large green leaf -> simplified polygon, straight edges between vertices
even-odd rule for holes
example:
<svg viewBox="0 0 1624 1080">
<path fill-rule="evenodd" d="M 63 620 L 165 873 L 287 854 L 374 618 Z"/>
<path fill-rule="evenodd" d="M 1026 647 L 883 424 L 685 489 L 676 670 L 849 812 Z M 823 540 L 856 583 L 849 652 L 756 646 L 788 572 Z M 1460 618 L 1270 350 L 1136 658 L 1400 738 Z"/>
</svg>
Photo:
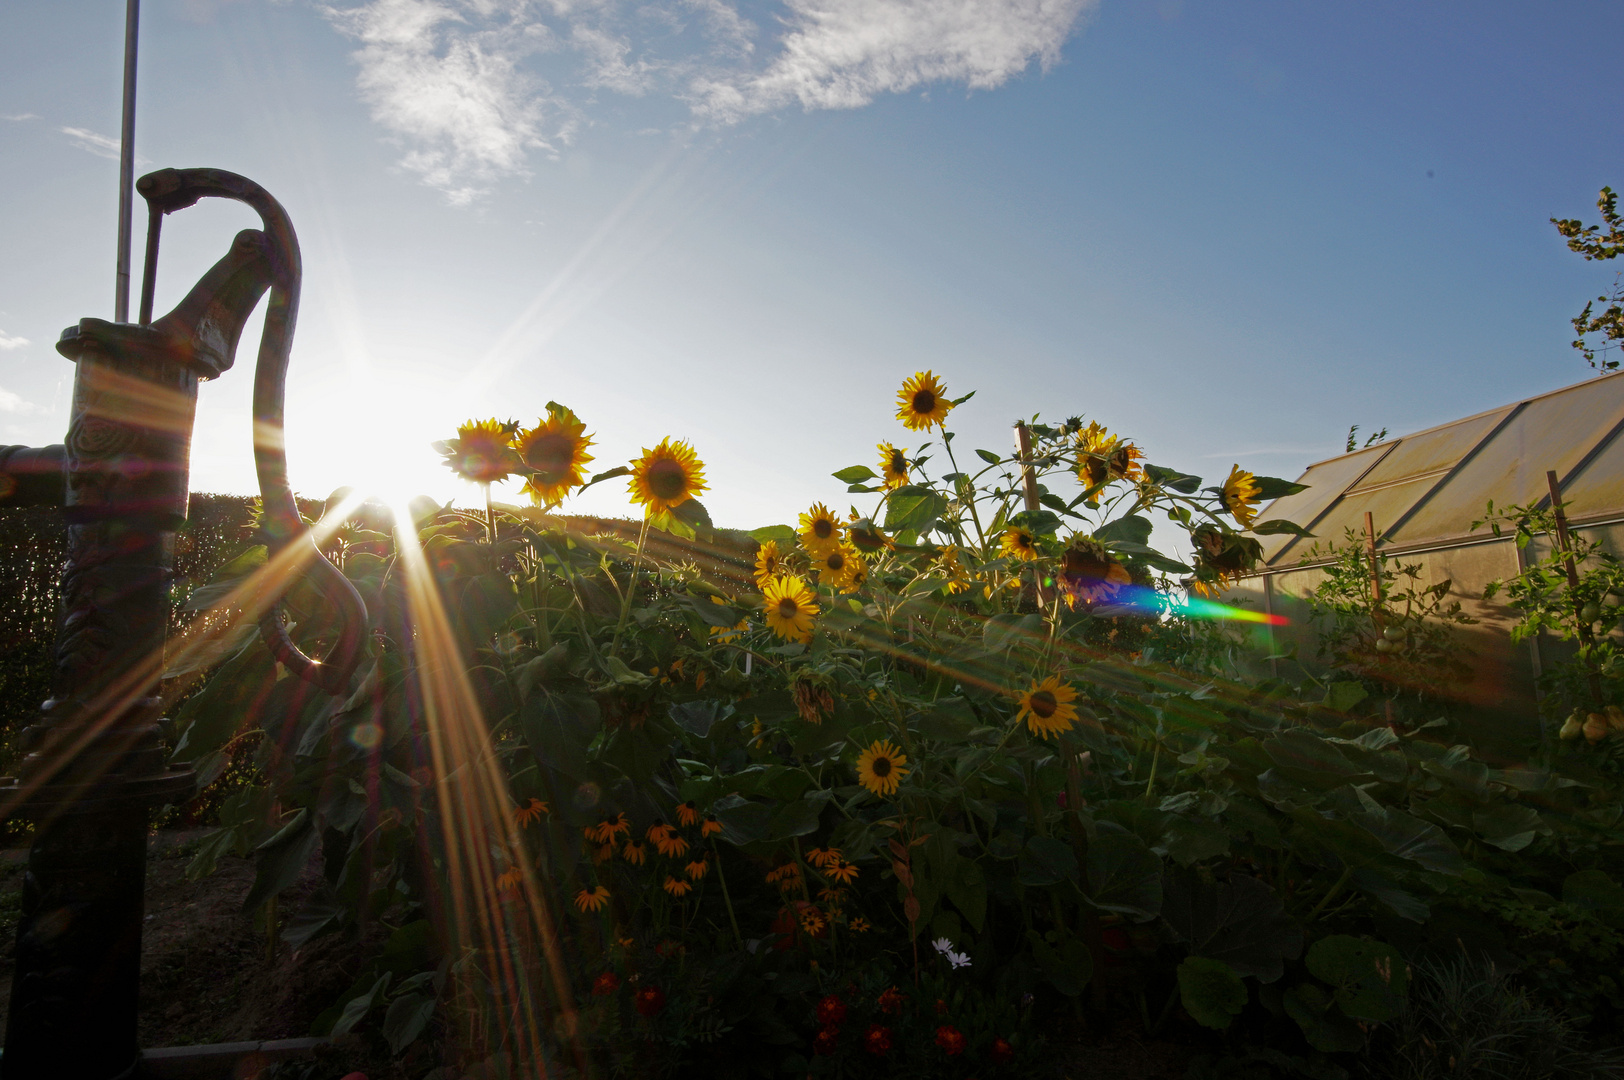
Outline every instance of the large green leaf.
<svg viewBox="0 0 1624 1080">
<path fill-rule="evenodd" d="M 1184 494 L 1192 494 L 1200 487 L 1201 477 L 1183 473 L 1172 469 L 1149 464 L 1142 467 L 1146 477 L 1156 484 Z"/>
<path fill-rule="evenodd" d="M 382 1028 L 382 1034 L 387 1041 L 393 1054 L 399 1055 L 424 1031 L 435 1010 L 435 999 L 432 994 L 413 993 L 402 995 L 391 1003 L 386 1013 Z"/>
<path fill-rule="evenodd" d="M 1070 844 L 1050 836 L 1033 836 L 1028 839 L 1021 853 L 1018 864 L 1018 880 L 1025 885 L 1039 887 L 1056 884 L 1063 880 L 1077 880 L 1079 871 L 1074 852 Z"/>
<path fill-rule="evenodd" d="M 1314 1048 L 1327 1053 L 1359 1051 L 1364 1045 L 1364 1035 L 1355 1023 L 1333 1007 L 1333 1000 L 1319 987 L 1311 983 L 1304 983 L 1287 991 L 1283 996 L 1282 1003 L 1286 1011 L 1298 1024 L 1308 1041 Z"/>
<path fill-rule="evenodd" d="M 894 490 L 887 500 L 884 527 L 893 532 L 904 530 L 922 532 L 946 510 L 948 503 L 946 498 L 929 488 L 913 485 L 908 485 Z"/>
<path fill-rule="evenodd" d="M 835 479 L 847 484 L 859 484 L 879 477 L 870 467 L 863 465 L 854 465 L 840 470 L 832 474 Z"/>
<path fill-rule="evenodd" d="M 1259 499 L 1264 502 L 1270 502 L 1288 495 L 1299 493 L 1308 489 L 1308 485 L 1301 484 L 1270 476 L 1255 476 L 1254 481 L 1259 490 Z"/>
<path fill-rule="evenodd" d="M 771 525 L 752 530 L 747 534 L 760 543 L 774 542 L 783 543 L 791 543 L 797 540 L 798 534 L 795 529 L 787 525 Z"/>
<path fill-rule="evenodd" d="M 1086 947 L 1076 938 L 1066 938 L 1053 946 L 1037 931 L 1028 930 L 1027 939 L 1033 955 L 1048 981 L 1064 996 L 1079 997 L 1093 976 L 1093 960 Z"/>
<path fill-rule="evenodd" d="M 319 834 L 308 809 L 302 807 L 283 828 L 256 849 L 256 878 L 243 903 L 243 911 L 250 911 L 297 882 L 317 849 Z"/>
<path fill-rule="evenodd" d="M 1185 958 L 1176 971 L 1182 1005 L 1190 1016 L 1206 1027 L 1221 1031 L 1227 1029 L 1233 1020 L 1244 1008 L 1248 999 L 1247 990 L 1240 976 L 1224 961 L 1193 955 Z"/>
<path fill-rule="evenodd" d="M 1485 842 L 1508 852 L 1517 852 L 1527 847 L 1539 833 L 1550 831 L 1538 812 L 1531 807 L 1508 801 L 1475 810 L 1472 815 L 1472 825 Z"/>
<path fill-rule="evenodd" d="M 1123 541 L 1140 545 L 1148 545 L 1153 529 L 1153 523 L 1140 515 L 1129 515 L 1112 521 L 1095 531 L 1094 538 L 1108 545 L 1115 541 Z"/>
<path fill-rule="evenodd" d="M 1170 928 L 1189 945 L 1191 955 L 1223 962 L 1240 975 L 1250 975 L 1268 984 L 1283 975 L 1284 961 L 1297 958 L 1302 948 L 1302 931 L 1285 912 L 1282 901 L 1271 887 L 1254 877 L 1233 873 L 1227 882 L 1207 882 L 1194 871 L 1175 871 L 1166 875 L 1161 913 Z"/>
<path fill-rule="evenodd" d="M 1309 538 L 1313 538 L 1315 534 L 1297 524 L 1286 519 L 1272 519 L 1251 525 L 1248 531 L 1258 535 L 1272 535 L 1283 534 Z"/>
<path fill-rule="evenodd" d="M 1161 860 L 1136 836 L 1124 830 L 1102 823 L 1087 849 L 1087 872 L 1090 902 L 1103 910 L 1121 912 L 1141 921 L 1153 918 L 1161 911 L 1162 903 Z"/>
<path fill-rule="evenodd" d="M 1354 1019 L 1378 1023 L 1393 1019 L 1403 1007 L 1408 987 L 1408 968 L 1400 954 L 1389 945 L 1346 935 L 1333 935 L 1315 942 L 1308 951 L 1305 964 L 1311 973 L 1333 987 L 1336 1002 L 1343 1012 Z"/>
</svg>

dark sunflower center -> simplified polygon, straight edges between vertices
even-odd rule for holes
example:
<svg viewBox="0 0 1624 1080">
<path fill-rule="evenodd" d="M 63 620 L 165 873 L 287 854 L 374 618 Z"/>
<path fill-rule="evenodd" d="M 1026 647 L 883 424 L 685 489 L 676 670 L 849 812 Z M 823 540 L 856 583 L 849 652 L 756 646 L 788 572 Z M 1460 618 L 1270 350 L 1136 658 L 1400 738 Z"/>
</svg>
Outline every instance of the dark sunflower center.
<svg viewBox="0 0 1624 1080">
<path fill-rule="evenodd" d="M 797 601 L 792 598 L 786 597 L 779 601 L 778 606 L 778 611 L 781 618 L 788 619 L 792 619 L 799 614 L 799 607 Z"/>
<path fill-rule="evenodd" d="M 1031 548 L 1034 542 L 1031 536 L 1023 533 L 1017 535 L 1017 545 L 1022 548 Z"/>
<path fill-rule="evenodd" d="M 937 403 L 937 398 L 934 392 L 927 389 L 921 389 L 914 394 L 912 401 L 912 407 L 915 412 L 921 414 L 928 414 L 935 410 Z"/>
<path fill-rule="evenodd" d="M 1047 690 L 1039 690 L 1029 695 L 1029 707 L 1032 712 L 1041 719 L 1048 719 L 1053 716 L 1058 707 L 1058 702 L 1054 694 Z"/>
<path fill-rule="evenodd" d="M 899 451 L 894 450 L 891 456 L 889 469 L 895 473 L 902 473 L 906 471 L 907 463 L 905 456 Z"/>
<path fill-rule="evenodd" d="M 563 434 L 552 434 L 534 439 L 525 446 L 523 456 L 526 463 L 531 469 L 546 476 L 555 476 L 565 473 L 571 465 L 574 455 L 574 440 Z"/>
<path fill-rule="evenodd" d="M 833 523 L 827 519 L 820 518 L 813 523 L 813 530 L 814 535 L 821 539 L 827 539 L 831 537 L 833 533 Z"/>
<path fill-rule="evenodd" d="M 871 769 L 874 775 L 879 778 L 887 777 L 891 773 L 893 766 L 892 762 L 886 757 L 881 756 L 875 758 L 871 764 Z"/>
<path fill-rule="evenodd" d="M 840 552 L 831 552 L 826 558 L 825 562 L 827 569 L 838 572 L 843 569 L 846 561 Z"/>
<path fill-rule="evenodd" d="M 663 500 L 673 500 L 686 493 L 688 482 L 686 472 L 681 463 L 668 459 L 663 459 L 653 463 L 648 469 L 646 481 L 649 489 L 655 496 Z"/>
</svg>

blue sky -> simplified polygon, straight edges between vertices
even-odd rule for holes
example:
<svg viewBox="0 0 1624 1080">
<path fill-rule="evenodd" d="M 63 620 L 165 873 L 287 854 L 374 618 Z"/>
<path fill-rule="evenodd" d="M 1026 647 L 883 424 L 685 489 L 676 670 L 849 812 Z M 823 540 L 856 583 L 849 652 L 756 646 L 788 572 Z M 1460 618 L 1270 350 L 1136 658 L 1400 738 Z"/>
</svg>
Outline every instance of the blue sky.
<svg viewBox="0 0 1624 1080">
<path fill-rule="evenodd" d="M 1015 417 L 1084 415 L 1140 441 L 1153 462 L 1218 477 L 1232 464 L 1285 476 L 1339 451 L 1350 423 L 1402 433 L 1587 378 L 1567 321 L 1614 276 L 1566 251 L 1547 218 L 1595 215 L 1596 189 L 1624 185 L 1624 119 L 1616 81 L 1587 45 L 1624 31 L 1618 5 L 1201 3 L 1056 0 L 615 3 L 526 0 L 145 0 L 137 144 L 143 168 L 214 164 L 258 179 L 288 206 L 305 246 L 305 298 L 288 398 L 293 482 L 310 495 L 356 479 L 469 499 L 426 447 L 469 415 L 534 420 L 550 398 L 572 405 L 598 437 L 596 467 L 609 468 L 668 435 L 691 440 L 708 466 L 712 516 L 737 527 L 787 520 L 813 500 L 846 501 L 830 473 L 907 434 L 892 417 L 897 385 L 921 367 L 977 398 L 953 415 L 963 444 L 1005 449 Z M 61 327 L 112 308 L 119 73 L 123 3 L 74 1 L 0 6 L 0 443 L 61 441 L 73 371 L 50 347 Z M 193 461 L 195 490 L 251 491 L 248 346 L 237 369 L 204 388 Z M 158 307 L 166 310 L 251 218 L 238 208 L 204 204 L 167 226 Z M 578 500 L 583 511 L 624 513 L 619 482 Z"/>
</svg>

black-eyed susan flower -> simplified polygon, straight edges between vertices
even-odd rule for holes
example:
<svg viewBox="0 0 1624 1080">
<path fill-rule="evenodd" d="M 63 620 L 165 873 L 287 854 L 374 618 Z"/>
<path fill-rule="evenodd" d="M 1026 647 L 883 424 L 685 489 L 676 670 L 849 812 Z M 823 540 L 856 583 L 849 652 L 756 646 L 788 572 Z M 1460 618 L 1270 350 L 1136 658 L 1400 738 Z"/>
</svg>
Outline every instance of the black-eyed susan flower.
<svg viewBox="0 0 1624 1080">
<path fill-rule="evenodd" d="M 513 441 L 513 447 L 529 473 L 524 489 L 538 506 L 551 507 L 563 500 L 571 490 L 584 484 L 586 464 L 594 459 L 586 452 L 593 439 L 584 433 L 585 426 L 571 410 L 555 402 L 548 402 L 546 417 L 539 420 L 535 427 L 519 432 Z"/>
<path fill-rule="evenodd" d="M 684 855 L 689 849 L 689 842 L 678 833 L 674 827 L 663 823 L 657 823 L 649 827 L 647 838 L 654 843 L 659 854 L 666 857 L 674 857 Z"/>
<path fill-rule="evenodd" d="M 1261 495 L 1261 489 L 1256 483 L 1254 474 L 1241 469 L 1235 464 L 1222 489 L 1222 504 L 1243 528 L 1249 528 L 1255 518 L 1257 506 Z"/>
<path fill-rule="evenodd" d="M 802 879 L 802 873 L 799 863 L 791 862 L 782 865 L 768 872 L 765 876 L 768 884 L 776 884 L 782 893 L 790 893 L 801 887 Z"/>
<path fill-rule="evenodd" d="M 701 879 L 707 874 L 709 867 L 708 859 L 702 857 L 691 861 L 685 865 L 684 870 L 688 878 L 696 881 Z"/>
<path fill-rule="evenodd" d="M 1031 561 L 1037 559 L 1039 555 L 1036 538 L 1031 531 L 1023 527 L 1014 526 L 1007 529 L 1002 538 L 1000 547 L 1003 555 L 1023 561 Z"/>
<path fill-rule="evenodd" d="M 625 813 L 622 812 L 612 817 L 606 816 L 595 826 L 587 827 L 585 831 L 588 838 L 598 843 L 611 843 L 620 835 L 629 833 L 630 824 Z"/>
<path fill-rule="evenodd" d="M 516 866 L 503 872 L 496 880 L 496 886 L 499 891 L 506 892 L 516 892 L 523 881 L 523 871 Z"/>
<path fill-rule="evenodd" d="M 887 489 L 896 489 L 904 486 L 909 482 L 908 469 L 910 464 L 903 450 L 887 442 L 876 444 L 880 455 L 880 465 L 882 478 Z"/>
<path fill-rule="evenodd" d="M 821 847 L 814 847 L 806 852 L 805 857 L 808 862 L 821 869 L 831 864 L 838 864 L 842 858 L 839 848 L 826 849 Z"/>
<path fill-rule="evenodd" d="M 877 740 L 859 754 L 856 767 L 859 783 L 874 794 L 884 797 L 896 793 L 901 781 L 910 770 L 904 767 L 908 757 L 888 740 Z"/>
<path fill-rule="evenodd" d="M 550 812 L 548 804 L 539 798 L 532 797 L 524 807 L 516 808 L 514 812 L 514 817 L 517 824 L 522 827 L 528 826 L 538 821 Z"/>
<path fill-rule="evenodd" d="M 1073 703 L 1077 692 L 1068 684 L 1062 683 L 1057 676 L 1052 675 L 1034 684 L 1019 697 L 1020 710 L 1016 719 L 1017 723 L 1024 721 L 1033 735 L 1045 738 L 1070 730 L 1078 716 L 1077 708 Z"/>
<path fill-rule="evenodd" d="M 929 370 L 917 373 L 905 382 L 898 394 L 898 408 L 897 417 L 910 430 L 926 430 L 943 422 L 954 405 L 945 397 L 945 389 Z"/>
<path fill-rule="evenodd" d="M 811 640 L 815 616 L 821 611 L 815 600 L 815 595 L 799 576 L 790 575 L 770 581 L 763 589 L 764 616 L 768 626 L 776 636 L 788 640 L 807 642 Z"/>
<path fill-rule="evenodd" d="M 671 875 L 667 875 L 662 887 L 670 895 L 680 898 L 692 891 L 693 886 L 687 881 Z"/>
<path fill-rule="evenodd" d="M 849 544 L 830 545 L 812 555 L 812 567 L 817 571 L 819 584 L 842 591 L 851 591 L 853 579 L 858 571 L 863 568 L 860 554 Z"/>
<path fill-rule="evenodd" d="M 872 929 L 872 925 L 865 917 L 858 916 L 851 919 L 848 925 L 850 930 L 861 933 Z"/>
<path fill-rule="evenodd" d="M 854 881 L 859 873 L 858 866 L 840 859 L 835 864 L 824 867 L 824 872 L 832 879 L 848 885 Z"/>
<path fill-rule="evenodd" d="M 458 427 L 456 438 L 435 444 L 445 459 L 444 464 L 464 480 L 487 484 L 501 480 L 519 470 L 522 464 L 509 443 L 518 429 L 519 424 L 488 419 L 481 421 L 470 421 Z"/>
<path fill-rule="evenodd" d="M 674 441 L 668 437 L 664 439 L 653 449 L 644 449 L 643 456 L 633 462 L 629 488 L 633 502 L 644 506 L 648 514 L 665 514 L 708 488 L 703 475 L 704 466 L 698 459 L 693 448 L 686 441 Z"/>
<path fill-rule="evenodd" d="M 621 854 L 624 859 L 634 865 L 641 865 L 646 861 L 647 853 L 647 848 L 641 841 L 629 840 L 623 846 Z"/>
<path fill-rule="evenodd" d="M 700 821 L 701 815 L 696 803 L 691 800 L 678 805 L 676 809 L 679 822 L 681 826 L 691 826 L 696 824 Z"/>
<path fill-rule="evenodd" d="M 821 911 L 814 907 L 809 906 L 802 911 L 800 920 L 803 930 L 809 935 L 815 937 L 823 933 L 827 925 L 827 921 Z"/>
<path fill-rule="evenodd" d="M 600 864 L 611 860 L 614 856 L 616 852 L 616 845 L 612 842 L 608 842 L 597 846 L 592 856 L 592 861 L 596 864 Z"/>
<path fill-rule="evenodd" d="M 576 907 L 583 912 L 596 912 L 602 909 L 610 899 L 610 892 L 606 887 L 599 885 L 590 890 L 582 889 L 577 892 L 574 901 Z"/>
<path fill-rule="evenodd" d="M 714 816 L 708 815 L 703 819 L 701 826 L 701 834 L 702 838 L 707 838 L 713 835 L 719 834 L 724 830 L 722 825 Z"/>
<path fill-rule="evenodd" d="M 803 547 L 814 555 L 827 548 L 839 546 L 843 538 L 843 526 L 831 511 L 821 503 L 816 503 L 807 512 L 799 516 L 800 538 Z"/>
<path fill-rule="evenodd" d="M 758 587 L 764 588 L 768 582 L 777 578 L 782 571 L 782 560 L 775 540 L 762 542 L 757 553 L 754 577 Z"/>
</svg>

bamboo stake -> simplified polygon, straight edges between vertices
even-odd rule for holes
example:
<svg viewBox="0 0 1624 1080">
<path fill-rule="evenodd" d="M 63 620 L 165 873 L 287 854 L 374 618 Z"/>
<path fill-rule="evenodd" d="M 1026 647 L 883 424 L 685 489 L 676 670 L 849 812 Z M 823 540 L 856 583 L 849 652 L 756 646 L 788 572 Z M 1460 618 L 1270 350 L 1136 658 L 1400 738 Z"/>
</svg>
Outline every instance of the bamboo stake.
<svg viewBox="0 0 1624 1080">
<path fill-rule="evenodd" d="M 1593 636 L 1589 623 L 1584 620 L 1582 613 L 1582 601 L 1579 595 L 1580 583 L 1575 560 L 1571 552 L 1571 539 L 1562 500 L 1559 481 L 1555 470 L 1548 470 L 1546 474 L 1553 513 L 1556 522 L 1558 543 L 1565 556 L 1564 562 L 1570 598 L 1581 643 L 1587 648 L 1593 644 Z M 1599 710 L 1604 704 L 1599 677 L 1587 652 L 1586 659 L 1589 685 L 1595 705 Z"/>
</svg>

